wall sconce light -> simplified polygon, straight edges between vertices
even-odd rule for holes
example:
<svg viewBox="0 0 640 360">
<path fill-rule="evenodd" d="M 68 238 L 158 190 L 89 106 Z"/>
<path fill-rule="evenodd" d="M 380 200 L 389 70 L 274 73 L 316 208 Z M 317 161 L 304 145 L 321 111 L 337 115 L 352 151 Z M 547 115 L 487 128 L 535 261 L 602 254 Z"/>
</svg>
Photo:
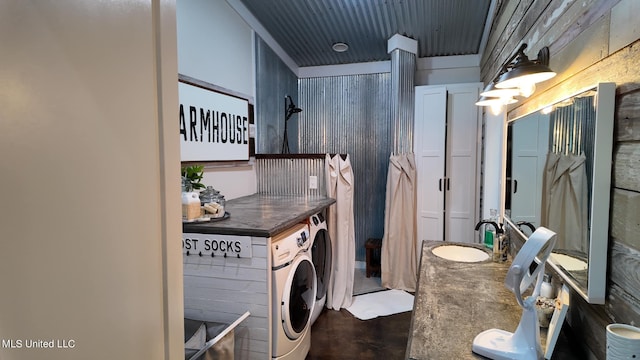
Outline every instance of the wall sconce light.
<svg viewBox="0 0 640 360">
<path fill-rule="evenodd" d="M 520 46 L 515 54 L 510 57 L 500 69 L 498 74 L 493 81 L 488 84 L 481 94 L 482 98 L 475 104 L 479 106 L 490 106 L 494 107 L 496 102 L 492 98 L 499 99 L 503 104 L 511 104 L 518 101 L 513 96 L 530 97 L 535 91 L 535 84 L 550 79 L 557 74 L 548 67 L 549 59 L 549 51 L 548 47 L 544 47 L 539 51 L 537 60 L 529 60 L 523 51 L 529 46 L 525 43 Z"/>
<path fill-rule="evenodd" d="M 505 105 L 512 104 L 517 102 L 517 100 L 512 97 L 494 98 L 489 97 L 481 96 L 478 102 L 474 103 L 478 106 L 486 106 L 501 105 Z"/>
<path fill-rule="evenodd" d="M 501 112 L 504 105 L 512 104 L 518 101 L 511 96 L 499 97 L 491 97 L 481 96 L 478 102 L 475 103 L 475 105 L 480 106 L 487 106 L 491 108 L 491 112 L 495 115 L 497 115 Z"/>
<path fill-rule="evenodd" d="M 495 83 L 491 81 L 480 94 L 481 96 L 479 100 L 476 104 L 478 106 L 487 106 L 491 107 L 492 113 L 497 116 L 502 110 L 503 105 L 511 104 L 518 101 L 513 97 L 520 95 L 520 89 L 511 88 L 499 89 L 495 87 Z"/>
<path fill-rule="evenodd" d="M 293 102 L 291 96 L 287 95 L 285 97 L 285 117 L 284 132 L 282 149 L 281 154 L 289 154 L 290 152 L 288 141 L 288 135 L 287 130 L 288 126 L 288 122 L 291 116 L 302 111 L 302 109 L 298 108 Z"/>
<path fill-rule="evenodd" d="M 488 84 L 480 94 L 481 96 L 494 98 L 496 97 L 500 98 L 507 97 L 511 97 L 520 95 L 520 89 L 516 88 L 497 88 L 493 81 Z"/>
<path fill-rule="evenodd" d="M 538 58 L 530 61 L 523 51 L 527 48 L 527 43 L 523 43 L 513 57 L 505 65 L 506 71 L 501 74 L 496 84 L 496 88 L 529 88 L 537 83 L 553 78 L 557 74 L 548 67 L 549 61 L 549 51 L 548 47 L 543 47 L 538 53 Z"/>
</svg>

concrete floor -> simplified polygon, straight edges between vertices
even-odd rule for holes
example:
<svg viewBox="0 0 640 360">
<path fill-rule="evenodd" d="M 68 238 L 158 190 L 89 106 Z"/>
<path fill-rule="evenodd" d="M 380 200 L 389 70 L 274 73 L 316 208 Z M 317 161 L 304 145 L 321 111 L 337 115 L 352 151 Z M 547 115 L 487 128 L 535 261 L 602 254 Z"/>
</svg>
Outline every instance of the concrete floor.
<svg viewBox="0 0 640 360">
<path fill-rule="evenodd" d="M 330 310 L 325 308 L 313 326 L 311 334 L 311 348 L 306 360 L 331 359 L 363 359 L 383 359 L 387 360 L 404 359 L 406 350 L 411 319 L 411 312 L 407 312 L 364 321 L 358 319 L 345 309 L 338 311 Z M 355 268 L 353 293 L 357 295 L 382 290 L 379 277 L 366 278 L 364 269 Z"/>
<path fill-rule="evenodd" d="M 365 321 L 357 319 L 345 309 L 338 311 L 325 309 L 313 325 L 311 335 L 311 348 L 306 358 L 307 360 L 332 359 L 384 360 L 404 359 L 406 350 L 411 319 L 411 312 L 407 312 L 388 316 L 380 317 Z"/>
<path fill-rule="evenodd" d="M 356 268 L 354 272 L 354 278 L 353 295 L 359 295 L 377 291 L 384 290 L 384 289 L 381 285 L 381 279 L 378 274 L 378 276 L 372 276 L 368 278 L 366 276 L 366 272 L 364 268 Z"/>
</svg>

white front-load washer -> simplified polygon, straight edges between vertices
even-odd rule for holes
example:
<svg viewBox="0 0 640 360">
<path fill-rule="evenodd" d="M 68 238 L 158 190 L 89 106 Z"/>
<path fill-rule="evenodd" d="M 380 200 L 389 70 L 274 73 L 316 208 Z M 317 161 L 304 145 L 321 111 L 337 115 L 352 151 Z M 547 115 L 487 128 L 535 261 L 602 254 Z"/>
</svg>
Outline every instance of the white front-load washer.
<svg viewBox="0 0 640 360">
<path fill-rule="evenodd" d="M 311 243 L 307 224 L 298 224 L 293 227 L 274 237 L 271 242 L 272 268 L 272 332 L 273 336 L 272 347 L 272 359 L 285 360 L 297 360 L 305 358 L 311 346 L 310 329 L 310 319 L 315 303 L 317 279 L 309 250 Z"/>
<path fill-rule="evenodd" d="M 311 246 L 311 255 L 313 264 L 316 272 L 317 282 L 316 302 L 311 317 L 311 324 L 312 326 L 325 307 L 332 266 L 332 246 L 327 227 L 325 216 L 321 212 L 313 215 L 308 219 L 310 232 Z"/>
</svg>

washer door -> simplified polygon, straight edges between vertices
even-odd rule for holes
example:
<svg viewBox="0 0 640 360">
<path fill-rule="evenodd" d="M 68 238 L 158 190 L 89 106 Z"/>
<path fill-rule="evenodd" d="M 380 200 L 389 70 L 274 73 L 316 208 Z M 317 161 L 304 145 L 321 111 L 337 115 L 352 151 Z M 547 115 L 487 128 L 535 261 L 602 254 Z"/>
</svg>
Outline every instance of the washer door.
<svg viewBox="0 0 640 360">
<path fill-rule="evenodd" d="M 311 250 L 313 263 L 315 268 L 317 279 L 317 292 L 316 299 L 319 300 L 323 298 L 326 294 L 329 283 L 331 264 L 331 245 L 329 236 L 326 229 L 319 229 L 313 240 L 313 245 Z"/>
<path fill-rule="evenodd" d="M 309 322 L 311 313 L 315 304 L 316 288 L 316 276 L 314 267 L 308 255 L 299 255 L 294 260 L 283 291 L 282 308 L 282 324 L 286 334 L 289 339 L 294 340 L 301 336 Z"/>
</svg>

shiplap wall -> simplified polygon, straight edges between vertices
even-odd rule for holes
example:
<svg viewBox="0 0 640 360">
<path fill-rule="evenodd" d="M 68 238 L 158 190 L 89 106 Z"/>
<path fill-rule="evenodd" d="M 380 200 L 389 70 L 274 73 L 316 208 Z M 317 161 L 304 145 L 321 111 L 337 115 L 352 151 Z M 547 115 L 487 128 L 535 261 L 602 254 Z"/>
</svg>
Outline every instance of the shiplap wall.
<svg viewBox="0 0 640 360">
<path fill-rule="evenodd" d="M 606 305 L 588 305 L 577 293 L 572 292 L 568 321 L 576 338 L 581 340 L 595 358 L 602 359 L 606 358 L 606 325 L 615 321 L 640 326 L 640 234 L 640 222 L 638 218 L 640 207 L 640 74 L 637 70 L 640 59 L 640 24 L 632 17 L 640 11 L 640 3 L 636 0 L 587 0 L 581 1 L 521 0 L 500 2 L 482 62 L 482 79 L 486 83 L 494 77 L 502 63 L 524 42 L 530 44 L 526 53 L 533 59 L 541 47 L 548 46 L 551 54 L 550 67 L 559 74 L 553 79 L 539 85 L 535 94 L 527 100 L 509 108 L 509 118 L 517 117 L 598 82 L 613 82 L 617 83 L 615 124 L 616 130 L 613 158 L 611 213 L 608 261 L 609 265 Z"/>
<path fill-rule="evenodd" d="M 248 310 L 252 314 L 235 329 L 235 354 L 238 359 L 264 360 L 271 357 L 270 339 L 271 335 L 271 264 L 268 246 L 270 239 L 251 237 L 252 256 L 248 258 L 198 256 L 194 254 L 189 255 L 183 254 L 184 274 L 184 318 L 225 323 L 232 323 Z M 231 241 L 235 236 L 223 235 L 211 235 L 215 237 Z M 183 236 L 188 237 L 186 232 Z"/>
</svg>

